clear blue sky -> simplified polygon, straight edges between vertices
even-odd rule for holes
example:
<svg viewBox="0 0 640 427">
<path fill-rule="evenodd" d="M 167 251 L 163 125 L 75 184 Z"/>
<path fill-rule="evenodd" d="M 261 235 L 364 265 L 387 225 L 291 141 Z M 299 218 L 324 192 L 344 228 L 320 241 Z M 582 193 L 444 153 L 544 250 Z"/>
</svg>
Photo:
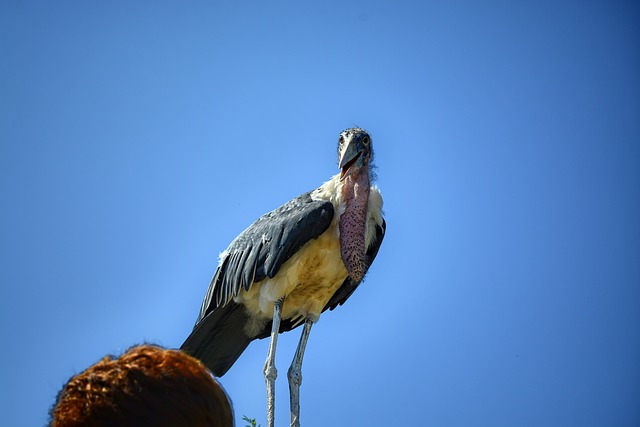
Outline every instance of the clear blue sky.
<svg viewBox="0 0 640 427">
<path fill-rule="evenodd" d="M 344 307 L 323 316 L 312 332 L 303 368 L 302 419 L 304 426 L 473 426 L 639 426 L 640 418 L 640 9 L 634 1 L 262 2 L 4 2 L 0 7 L 0 186 L 1 304 L 0 426 L 41 426 L 62 383 L 102 357 L 143 341 L 178 347 L 191 329 L 221 250 L 254 219 L 301 193 L 317 187 L 337 171 L 335 152 L 338 132 L 355 124 L 371 131 L 388 225 L 388 234 L 368 278 Z M 254 342 L 221 382 L 233 398 L 237 418 L 247 415 L 266 425 L 263 368 L 268 342 Z M 277 424 L 288 420 L 288 392 L 285 375 L 299 335 L 296 330 L 279 341 Z"/>
</svg>

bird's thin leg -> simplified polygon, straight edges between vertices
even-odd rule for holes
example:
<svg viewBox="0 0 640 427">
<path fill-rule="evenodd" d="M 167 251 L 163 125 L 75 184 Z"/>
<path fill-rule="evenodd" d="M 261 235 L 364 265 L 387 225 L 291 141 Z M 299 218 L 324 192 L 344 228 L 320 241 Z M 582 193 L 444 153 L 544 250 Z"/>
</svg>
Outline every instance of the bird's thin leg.
<svg viewBox="0 0 640 427">
<path fill-rule="evenodd" d="M 267 399 L 267 421 L 268 427 L 274 427 L 275 409 L 275 382 L 277 375 L 277 370 L 275 364 L 275 355 L 278 335 L 280 327 L 281 314 L 284 301 L 284 297 L 274 302 L 274 310 L 271 335 L 268 353 L 264 368 L 264 372 L 266 385 Z"/>
<path fill-rule="evenodd" d="M 300 399 L 299 401 L 300 386 L 302 382 L 302 372 L 301 370 L 303 358 L 308 339 L 313 322 L 310 318 L 306 318 L 301 336 L 291 365 L 288 371 L 288 377 L 290 392 L 291 427 L 300 427 Z"/>
</svg>

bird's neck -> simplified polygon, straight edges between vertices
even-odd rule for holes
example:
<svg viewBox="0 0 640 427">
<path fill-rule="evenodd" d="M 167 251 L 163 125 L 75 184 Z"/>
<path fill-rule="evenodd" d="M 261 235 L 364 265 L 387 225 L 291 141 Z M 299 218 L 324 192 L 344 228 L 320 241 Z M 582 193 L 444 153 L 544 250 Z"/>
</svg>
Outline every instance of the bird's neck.
<svg viewBox="0 0 640 427">
<path fill-rule="evenodd" d="M 363 278 L 366 272 L 366 258 L 365 235 L 368 206 L 370 187 L 370 181 L 368 171 L 364 170 L 356 174 L 352 174 L 345 178 L 341 191 L 342 201 L 345 207 L 344 211 L 341 215 L 339 221 L 341 256 L 350 277 L 356 282 L 360 282 Z"/>
</svg>

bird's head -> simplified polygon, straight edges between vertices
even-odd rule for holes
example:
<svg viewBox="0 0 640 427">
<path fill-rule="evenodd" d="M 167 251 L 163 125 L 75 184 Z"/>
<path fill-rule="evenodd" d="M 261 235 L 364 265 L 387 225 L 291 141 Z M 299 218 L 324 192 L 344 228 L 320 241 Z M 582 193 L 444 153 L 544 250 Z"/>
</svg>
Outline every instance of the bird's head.
<svg viewBox="0 0 640 427">
<path fill-rule="evenodd" d="M 344 131 L 340 134 L 338 148 L 338 164 L 341 169 L 340 180 L 344 180 L 347 176 L 364 171 L 368 173 L 368 168 L 373 156 L 373 151 L 371 138 L 365 130 L 358 128 L 351 128 Z"/>
</svg>

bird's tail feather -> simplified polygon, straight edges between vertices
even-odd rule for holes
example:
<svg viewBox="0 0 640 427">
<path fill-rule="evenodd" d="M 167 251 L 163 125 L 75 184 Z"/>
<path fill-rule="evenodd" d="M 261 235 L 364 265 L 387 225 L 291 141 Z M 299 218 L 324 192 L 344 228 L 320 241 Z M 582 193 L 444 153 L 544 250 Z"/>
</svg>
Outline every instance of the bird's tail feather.
<svg viewBox="0 0 640 427">
<path fill-rule="evenodd" d="M 223 376 L 239 357 L 253 339 L 245 334 L 244 327 L 248 320 L 244 306 L 231 302 L 226 305 L 215 309 L 199 322 L 180 348 L 182 350 L 201 360 L 211 371 L 216 376 Z"/>
</svg>

